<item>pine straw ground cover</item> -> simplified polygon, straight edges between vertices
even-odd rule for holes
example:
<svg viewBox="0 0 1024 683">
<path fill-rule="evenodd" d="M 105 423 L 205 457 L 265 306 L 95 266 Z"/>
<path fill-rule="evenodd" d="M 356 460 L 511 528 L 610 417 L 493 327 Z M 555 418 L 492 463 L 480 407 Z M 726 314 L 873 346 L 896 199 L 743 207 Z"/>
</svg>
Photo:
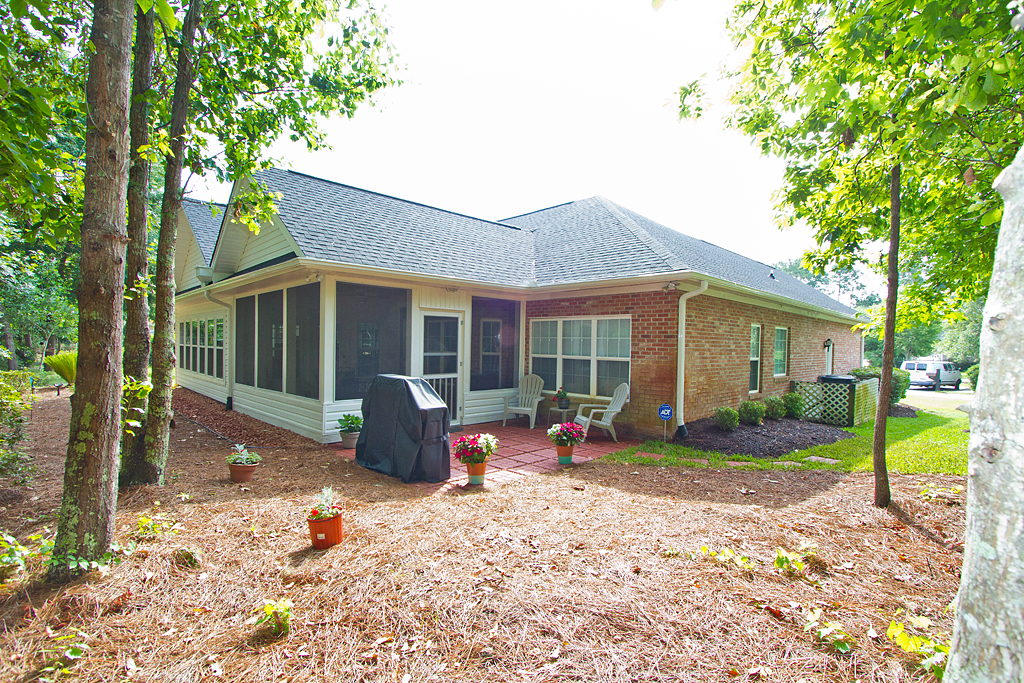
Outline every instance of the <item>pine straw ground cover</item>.
<svg viewBox="0 0 1024 683">
<path fill-rule="evenodd" d="M 961 559 L 963 495 L 955 492 L 927 501 L 918 491 L 964 484 L 961 477 L 895 475 L 896 513 L 871 507 L 871 478 L 863 473 L 700 470 L 594 462 L 496 487 L 428 496 L 311 446 L 300 451 L 303 468 L 295 470 L 296 450 L 267 450 L 256 482 L 243 486 L 226 483 L 225 442 L 195 433 L 172 460 L 171 472 L 182 472 L 163 489 L 145 486 L 121 497 L 117 540 L 139 542 L 135 551 L 105 575 L 93 574 L 64 589 L 14 582 L 0 607 L 0 680 L 30 680 L 70 642 L 89 645 L 82 658 L 71 664 L 67 679 L 79 681 L 690 681 L 921 681 L 913 660 L 884 638 L 888 623 L 918 614 L 933 619 L 932 631 L 948 636 Z M 311 550 L 302 511 L 315 493 L 314 483 L 335 485 L 346 501 L 344 542 L 328 551 Z M 804 631 L 807 614 L 816 607 L 857 641 L 851 653 L 842 656 Z M 276 640 L 251 623 L 266 599 L 286 598 L 294 602 L 291 634 Z M 817 550 L 805 577 L 783 575 L 772 566 L 777 546 L 793 551 L 811 544 Z M 716 552 L 726 548 L 751 559 L 749 568 L 700 553 L 703 545 Z M 204 559 L 192 568 L 178 550 L 196 548 Z M 156 521 L 145 529 L 159 532 L 148 540 L 140 536 L 140 516 Z"/>
</svg>

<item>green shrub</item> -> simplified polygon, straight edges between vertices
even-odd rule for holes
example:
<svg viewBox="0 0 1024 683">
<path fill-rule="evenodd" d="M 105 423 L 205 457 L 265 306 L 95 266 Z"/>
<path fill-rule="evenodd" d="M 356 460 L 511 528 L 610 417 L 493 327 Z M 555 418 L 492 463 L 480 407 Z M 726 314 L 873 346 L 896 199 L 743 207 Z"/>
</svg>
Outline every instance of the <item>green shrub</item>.
<svg viewBox="0 0 1024 683">
<path fill-rule="evenodd" d="M 892 378 L 890 398 L 890 405 L 895 405 L 905 398 L 906 393 L 910 386 L 910 372 L 898 368 L 894 368 Z M 849 371 L 849 374 L 856 376 L 858 379 L 881 378 L 881 368 L 874 366 L 867 366 L 869 367 L 857 368 Z"/>
<path fill-rule="evenodd" d="M 786 416 L 796 418 L 801 418 L 803 414 L 804 400 L 802 396 L 796 392 L 790 392 L 782 395 L 782 400 L 785 406 L 786 412 Z"/>
<path fill-rule="evenodd" d="M 66 351 L 44 359 L 47 365 L 69 385 L 74 385 L 76 379 L 77 351 Z"/>
<path fill-rule="evenodd" d="M 972 389 L 976 390 L 977 388 L 978 377 L 980 372 L 980 365 L 976 364 L 964 371 L 963 375 L 969 380 Z"/>
<path fill-rule="evenodd" d="M 713 418 L 717 426 L 724 431 L 733 431 L 737 427 L 739 420 L 739 414 L 732 408 L 723 406 L 715 409 Z"/>
<path fill-rule="evenodd" d="M 769 396 L 764 399 L 764 403 L 766 411 L 765 413 L 766 417 L 773 419 L 780 419 L 786 415 L 787 410 L 782 398 L 775 396 Z"/>
<path fill-rule="evenodd" d="M 766 412 L 765 404 L 757 401 L 746 401 L 740 404 L 738 412 L 739 419 L 744 423 L 756 426 L 761 424 Z"/>
</svg>

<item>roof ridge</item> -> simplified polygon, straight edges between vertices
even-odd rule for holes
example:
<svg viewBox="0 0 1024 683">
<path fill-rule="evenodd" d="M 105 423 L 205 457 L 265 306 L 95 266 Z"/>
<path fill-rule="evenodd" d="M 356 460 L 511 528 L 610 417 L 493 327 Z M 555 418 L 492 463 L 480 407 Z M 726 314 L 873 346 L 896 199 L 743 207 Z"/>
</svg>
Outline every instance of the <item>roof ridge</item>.
<svg viewBox="0 0 1024 683">
<path fill-rule="evenodd" d="M 525 217 L 551 210 L 557 208 L 568 206 L 580 200 L 573 200 L 569 201 L 521 214 L 499 219 L 499 222 L 509 220 Z M 534 232 L 534 230 L 529 230 L 529 232 Z"/>
<path fill-rule="evenodd" d="M 210 205 L 216 206 L 222 209 L 226 209 L 227 204 L 213 201 L 209 200 L 204 200 L 183 196 L 181 199 L 182 202 L 189 202 L 197 204 L 205 205 L 209 206 Z"/>
<path fill-rule="evenodd" d="M 450 210 L 376 191 L 358 187 L 345 183 L 316 176 L 291 169 L 282 169 L 275 167 L 269 167 L 260 171 L 276 171 L 299 176 L 316 181 L 346 188 L 352 190 L 393 200 L 405 204 L 422 207 L 460 217 L 500 226 L 516 230 L 523 231 L 520 227 L 498 221 L 490 220 Z"/>
<path fill-rule="evenodd" d="M 661 258 L 674 270 L 687 270 L 691 268 L 663 244 L 633 220 L 630 216 L 626 215 L 618 205 L 602 196 L 593 197 L 621 221 L 623 225 L 651 250 Z"/>
</svg>

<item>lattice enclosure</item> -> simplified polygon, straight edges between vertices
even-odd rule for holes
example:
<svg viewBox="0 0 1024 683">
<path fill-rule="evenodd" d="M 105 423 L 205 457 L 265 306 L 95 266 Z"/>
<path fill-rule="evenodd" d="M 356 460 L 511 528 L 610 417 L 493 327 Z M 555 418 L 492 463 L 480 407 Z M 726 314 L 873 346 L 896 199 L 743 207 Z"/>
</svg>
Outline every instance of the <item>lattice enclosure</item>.
<svg viewBox="0 0 1024 683">
<path fill-rule="evenodd" d="M 804 398 L 804 420 L 840 426 L 852 426 L 873 419 L 878 385 L 877 378 L 850 384 L 828 384 L 812 382 L 794 382 L 794 390 Z"/>
</svg>

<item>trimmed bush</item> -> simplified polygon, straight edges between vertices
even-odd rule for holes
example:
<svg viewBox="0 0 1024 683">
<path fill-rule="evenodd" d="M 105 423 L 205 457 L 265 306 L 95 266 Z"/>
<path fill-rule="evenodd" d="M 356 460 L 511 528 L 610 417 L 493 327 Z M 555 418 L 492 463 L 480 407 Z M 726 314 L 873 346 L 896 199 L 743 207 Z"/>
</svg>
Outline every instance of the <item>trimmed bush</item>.
<svg viewBox="0 0 1024 683">
<path fill-rule="evenodd" d="M 977 388 L 978 377 L 980 372 L 980 364 L 975 364 L 963 372 L 963 375 L 969 380 L 972 389 L 976 390 Z"/>
<path fill-rule="evenodd" d="M 892 378 L 890 401 L 890 405 L 895 405 L 906 396 L 906 393 L 910 386 L 910 372 L 898 368 L 894 368 Z M 869 367 L 857 368 L 849 371 L 849 374 L 856 376 L 858 379 L 881 378 L 881 368 L 874 366 L 867 366 Z"/>
<path fill-rule="evenodd" d="M 790 392 L 783 395 L 782 398 L 786 411 L 786 417 L 801 418 L 803 414 L 804 400 L 802 396 L 796 392 Z"/>
<path fill-rule="evenodd" d="M 764 403 L 766 411 L 765 416 L 771 419 L 782 419 L 786 414 L 787 410 L 782 398 L 775 396 L 769 396 L 764 399 Z"/>
<path fill-rule="evenodd" d="M 738 414 L 741 421 L 747 424 L 756 426 L 761 424 L 766 412 L 766 407 L 764 403 L 753 401 L 745 401 L 739 406 Z"/>
<path fill-rule="evenodd" d="M 724 431 L 731 432 L 737 427 L 739 420 L 739 414 L 732 408 L 723 406 L 715 409 L 713 418 L 717 426 Z"/>
</svg>

